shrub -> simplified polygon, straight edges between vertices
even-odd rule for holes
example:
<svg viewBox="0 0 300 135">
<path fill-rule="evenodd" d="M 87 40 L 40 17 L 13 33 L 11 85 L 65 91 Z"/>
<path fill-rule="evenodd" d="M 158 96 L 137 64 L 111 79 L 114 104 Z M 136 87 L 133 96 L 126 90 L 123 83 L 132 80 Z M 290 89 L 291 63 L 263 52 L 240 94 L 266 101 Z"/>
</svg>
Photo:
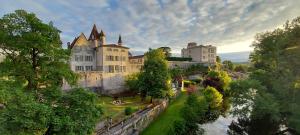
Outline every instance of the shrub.
<svg viewBox="0 0 300 135">
<path fill-rule="evenodd" d="M 191 61 L 192 59 L 193 58 L 189 58 L 175 57 L 167 57 L 166 59 L 169 61 Z"/>
<path fill-rule="evenodd" d="M 210 86 L 216 88 L 219 92 L 223 93 L 225 90 L 229 88 L 229 83 L 230 85 L 231 80 L 230 76 L 226 73 L 228 72 L 222 71 L 209 71 L 209 72 L 206 79 L 203 82 L 203 84 L 205 87 Z"/>
<path fill-rule="evenodd" d="M 169 131 L 168 135 L 185 135 L 187 131 L 184 129 L 186 129 L 185 124 L 186 126 L 186 122 L 183 120 L 178 120 L 174 121 L 174 122 L 171 128 L 170 127 L 170 131 Z"/>
<path fill-rule="evenodd" d="M 193 82 L 197 84 L 199 84 L 204 80 L 202 78 L 199 78 L 191 80 Z"/>
<path fill-rule="evenodd" d="M 188 94 L 192 94 L 192 93 L 196 92 L 197 88 L 195 85 L 190 85 L 187 89 Z"/>
<path fill-rule="evenodd" d="M 139 79 L 138 79 L 140 74 L 138 73 L 133 73 L 135 74 L 131 74 L 127 76 L 126 75 L 125 82 L 126 86 L 130 89 L 129 90 L 135 91 L 137 92 L 139 88 Z"/>
<path fill-rule="evenodd" d="M 221 107 L 223 99 L 223 95 L 217 90 L 213 87 L 208 86 L 208 87 L 205 88 L 203 93 L 204 93 L 205 98 L 208 103 L 209 103 L 209 107 L 213 109 L 215 109 Z"/>
<path fill-rule="evenodd" d="M 195 85 L 196 83 L 192 81 L 188 80 L 184 80 L 183 83 L 184 81 L 184 87 L 189 87 L 191 85 Z"/>
<path fill-rule="evenodd" d="M 135 111 L 131 108 L 133 107 L 126 107 L 124 111 L 125 115 L 130 115 Z"/>
<path fill-rule="evenodd" d="M 234 71 L 238 72 L 242 72 L 243 73 L 247 72 L 247 66 L 243 65 L 237 65 L 234 69 Z"/>
</svg>

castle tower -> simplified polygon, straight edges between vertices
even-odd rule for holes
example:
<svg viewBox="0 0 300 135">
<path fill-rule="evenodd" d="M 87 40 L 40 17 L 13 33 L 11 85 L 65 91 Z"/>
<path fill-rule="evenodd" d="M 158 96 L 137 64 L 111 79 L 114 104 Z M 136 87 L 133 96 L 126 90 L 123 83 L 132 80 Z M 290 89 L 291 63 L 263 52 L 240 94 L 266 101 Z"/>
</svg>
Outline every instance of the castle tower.
<svg viewBox="0 0 300 135">
<path fill-rule="evenodd" d="M 119 35 L 118 44 L 118 45 L 122 45 L 122 42 L 121 35 Z"/>
<path fill-rule="evenodd" d="M 106 37 L 103 31 L 102 29 L 99 35 L 100 44 L 102 45 L 106 44 Z"/>
<path fill-rule="evenodd" d="M 99 38 L 99 33 L 98 33 L 96 25 L 94 24 L 91 32 L 88 40 L 98 40 Z"/>
</svg>

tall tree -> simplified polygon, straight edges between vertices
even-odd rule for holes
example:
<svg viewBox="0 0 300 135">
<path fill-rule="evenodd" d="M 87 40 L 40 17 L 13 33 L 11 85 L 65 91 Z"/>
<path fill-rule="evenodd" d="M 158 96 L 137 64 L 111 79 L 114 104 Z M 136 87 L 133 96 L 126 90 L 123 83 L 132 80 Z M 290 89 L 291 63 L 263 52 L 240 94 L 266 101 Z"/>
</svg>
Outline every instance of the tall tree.
<svg viewBox="0 0 300 135">
<path fill-rule="evenodd" d="M 160 49 L 155 49 L 153 50 L 151 49 L 146 53 L 145 58 L 144 67 L 139 78 L 141 82 L 140 84 L 142 97 L 144 97 L 147 95 L 151 96 L 153 98 L 161 98 L 167 96 L 170 91 L 170 75 L 168 69 L 167 60 L 166 62 L 165 56 L 162 50 Z"/>
<path fill-rule="evenodd" d="M 300 16 L 291 22 L 287 22 L 284 27 L 273 31 L 258 34 L 253 44 L 254 50 L 250 57 L 253 65 L 253 70 L 250 76 L 250 78 L 259 82 L 264 88 L 257 88 L 255 93 L 245 90 L 244 96 L 246 92 L 246 98 L 252 95 L 256 96 L 252 100 L 253 105 L 251 110 L 247 111 L 251 113 L 249 124 L 254 123 L 261 122 L 265 125 L 269 124 L 273 126 L 269 128 L 264 128 L 262 133 L 266 134 L 284 134 L 283 131 L 277 131 L 280 125 L 284 125 L 288 128 L 284 131 L 297 134 L 294 132 L 300 133 L 300 112 L 299 114 L 300 106 L 300 69 L 299 71 L 300 63 Z M 246 88 L 249 86 L 241 86 Z M 249 85 L 245 83 L 242 85 Z M 250 130 L 248 133 L 251 134 Z"/>
<path fill-rule="evenodd" d="M 81 133 L 83 134 L 90 133 L 94 126 L 96 120 L 102 112 L 94 101 L 96 97 L 94 94 L 84 90 L 77 90 L 67 93 L 62 93 L 61 87 L 64 78 L 69 84 L 74 85 L 77 80 L 77 75 L 69 69 L 68 61 L 70 57 L 70 52 L 62 48 L 62 44 L 60 38 L 58 29 L 54 27 L 52 23 L 46 24 L 37 18 L 34 13 L 29 13 L 23 10 L 17 10 L 13 13 L 4 15 L 0 20 L 0 53 L 5 56 L 4 61 L 0 63 L 0 81 L 5 81 L 9 83 L 4 84 L 0 83 L 1 92 L 8 94 L 0 100 L 6 107 L 0 113 L 0 132 L 8 134 L 53 134 L 56 132 L 63 134 Z"/>
</svg>

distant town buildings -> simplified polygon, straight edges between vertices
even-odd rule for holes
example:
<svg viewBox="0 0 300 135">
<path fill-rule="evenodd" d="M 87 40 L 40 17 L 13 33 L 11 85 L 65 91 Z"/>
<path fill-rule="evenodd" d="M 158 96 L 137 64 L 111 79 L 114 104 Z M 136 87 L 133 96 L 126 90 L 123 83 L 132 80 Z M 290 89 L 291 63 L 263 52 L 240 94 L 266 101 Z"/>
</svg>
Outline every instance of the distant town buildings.
<svg viewBox="0 0 300 135">
<path fill-rule="evenodd" d="M 187 48 L 183 48 L 181 51 L 181 56 L 185 58 L 192 58 L 192 61 L 195 62 L 203 63 L 214 64 L 216 61 L 216 51 L 217 51 L 215 46 L 209 45 L 206 46 L 202 45 L 196 45 L 198 44 L 194 42 L 190 42 L 189 44 L 188 42 Z"/>
</svg>

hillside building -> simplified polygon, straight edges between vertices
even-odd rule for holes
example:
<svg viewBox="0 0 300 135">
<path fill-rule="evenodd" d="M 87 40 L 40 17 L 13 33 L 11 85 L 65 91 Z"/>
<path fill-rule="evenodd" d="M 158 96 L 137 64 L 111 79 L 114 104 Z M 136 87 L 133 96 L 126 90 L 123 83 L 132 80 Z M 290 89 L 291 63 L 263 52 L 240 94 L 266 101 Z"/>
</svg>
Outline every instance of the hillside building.
<svg viewBox="0 0 300 135">
<path fill-rule="evenodd" d="M 198 44 L 194 42 L 190 42 L 189 44 L 188 42 L 187 48 L 183 48 L 181 51 L 181 56 L 185 58 L 192 58 L 192 61 L 195 62 L 211 64 L 214 64 L 216 61 L 216 51 L 217 51 L 215 46 L 209 45 L 206 46 L 202 45 L 196 45 Z"/>
</svg>

